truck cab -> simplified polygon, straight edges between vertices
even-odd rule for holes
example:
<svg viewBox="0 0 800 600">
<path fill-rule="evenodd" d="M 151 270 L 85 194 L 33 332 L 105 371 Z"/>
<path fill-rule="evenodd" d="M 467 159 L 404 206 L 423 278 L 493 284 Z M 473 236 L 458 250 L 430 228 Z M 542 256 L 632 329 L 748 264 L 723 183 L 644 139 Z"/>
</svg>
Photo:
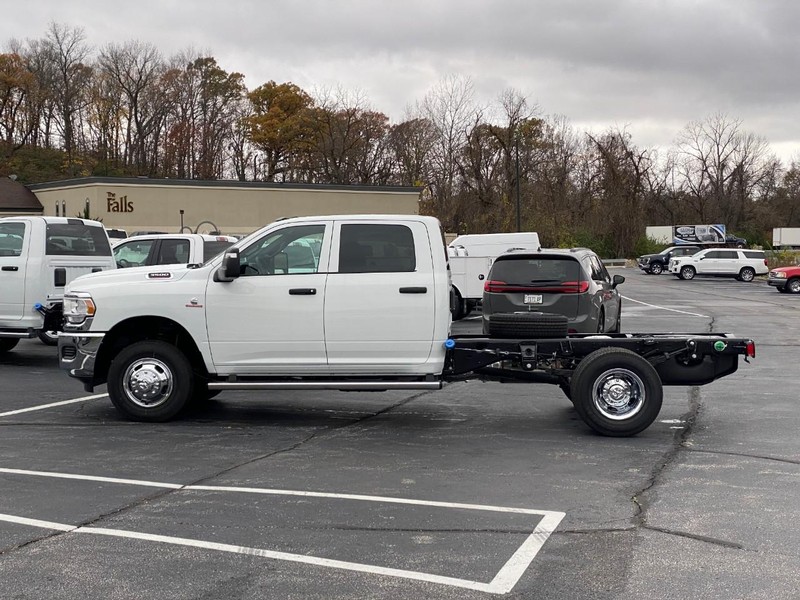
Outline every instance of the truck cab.
<svg viewBox="0 0 800 600">
<path fill-rule="evenodd" d="M 377 388 L 441 385 L 429 378 L 442 373 L 450 322 L 448 270 L 439 222 L 430 216 L 365 216 L 299 217 L 279 221 L 242 240 L 205 265 L 179 265 L 119 270 L 80 278 L 69 284 L 64 314 L 66 335 L 59 339 L 61 365 L 90 388 L 108 381 L 111 399 L 131 416 L 156 408 L 151 394 L 160 397 L 164 368 L 151 362 L 154 342 L 168 355 L 161 363 L 188 365 L 191 373 L 203 374 L 188 381 L 175 374 L 186 395 L 210 382 L 239 382 L 291 376 L 382 378 Z M 367 378 L 357 385 L 368 386 Z"/>
<path fill-rule="evenodd" d="M 101 223 L 84 219 L 57 217 L 21 216 L 0 219 L 0 353 L 8 351 L 16 346 L 19 339 L 39 336 L 47 343 L 53 343 L 55 338 L 46 332 L 59 329 L 63 293 L 67 283 L 82 275 L 115 268 L 108 237 Z"/>
</svg>

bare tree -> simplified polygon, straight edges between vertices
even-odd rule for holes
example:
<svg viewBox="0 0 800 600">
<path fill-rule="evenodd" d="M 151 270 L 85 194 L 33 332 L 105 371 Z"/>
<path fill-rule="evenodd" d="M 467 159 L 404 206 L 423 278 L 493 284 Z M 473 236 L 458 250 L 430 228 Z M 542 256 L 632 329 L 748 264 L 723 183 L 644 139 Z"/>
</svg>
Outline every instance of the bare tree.
<svg viewBox="0 0 800 600">
<path fill-rule="evenodd" d="M 73 28 L 51 22 L 42 46 L 45 56 L 52 64 L 54 75 L 52 83 L 56 123 L 62 138 L 68 162 L 67 171 L 71 176 L 75 174 L 75 155 L 77 136 L 77 123 L 80 111 L 84 108 L 87 101 L 86 91 L 92 76 L 92 69 L 86 62 L 90 50 L 86 44 L 83 28 Z"/>
<path fill-rule="evenodd" d="M 459 156 L 474 123 L 480 120 L 475 116 L 481 112 L 475 107 L 472 82 L 467 78 L 450 76 L 445 78 L 429 92 L 417 107 L 417 112 L 429 121 L 436 130 L 437 138 L 430 152 L 431 162 L 430 201 L 429 212 L 436 215 L 442 221 L 445 228 L 450 231 L 466 231 L 470 218 L 457 204 L 456 199 L 459 170 Z"/>
<path fill-rule="evenodd" d="M 153 174 L 153 163 L 151 157 L 154 149 L 152 140 L 162 126 L 169 106 L 168 96 L 163 93 L 160 84 L 165 70 L 165 66 L 156 47 L 152 45 L 135 41 L 130 41 L 123 44 L 110 44 L 102 49 L 99 56 L 100 69 L 114 84 L 114 91 L 120 98 L 119 102 L 125 116 L 125 142 L 123 160 L 126 166 L 131 168 L 135 174 Z"/>
</svg>

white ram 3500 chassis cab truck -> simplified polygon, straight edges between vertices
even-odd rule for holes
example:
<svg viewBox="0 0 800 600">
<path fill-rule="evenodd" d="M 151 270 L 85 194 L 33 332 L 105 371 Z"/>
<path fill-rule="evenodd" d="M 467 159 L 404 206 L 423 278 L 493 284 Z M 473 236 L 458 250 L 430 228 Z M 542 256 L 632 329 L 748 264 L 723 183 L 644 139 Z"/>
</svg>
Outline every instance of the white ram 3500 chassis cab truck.
<svg viewBox="0 0 800 600">
<path fill-rule="evenodd" d="M 64 332 L 59 335 L 59 365 L 89 390 L 106 382 L 111 401 L 123 415 L 139 421 L 165 421 L 177 416 L 190 402 L 201 401 L 224 390 L 317 389 L 354 390 L 437 389 L 449 381 L 477 378 L 491 380 L 554 383 L 563 389 L 584 421 L 601 435 L 626 436 L 640 432 L 651 424 L 660 410 L 664 385 L 700 385 L 737 371 L 740 355 L 755 356 L 754 342 L 722 334 L 651 334 L 567 335 L 567 325 L 555 336 L 553 314 L 540 322 L 541 313 L 510 314 L 498 320 L 491 335 L 450 336 L 450 283 L 447 252 L 437 219 L 411 215 L 346 215 L 295 218 L 278 221 L 247 237 L 204 265 L 124 269 L 81 277 L 70 284 L 64 299 Z"/>
</svg>

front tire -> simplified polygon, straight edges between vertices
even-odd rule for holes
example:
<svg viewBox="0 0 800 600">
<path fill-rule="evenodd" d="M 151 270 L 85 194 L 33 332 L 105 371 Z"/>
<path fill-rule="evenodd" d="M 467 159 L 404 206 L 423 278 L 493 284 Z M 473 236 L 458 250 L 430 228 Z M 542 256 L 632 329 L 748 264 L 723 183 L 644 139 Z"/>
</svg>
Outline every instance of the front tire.
<svg viewBox="0 0 800 600">
<path fill-rule="evenodd" d="M 746 282 L 752 282 L 755 277 L 755 270 L 750 267 L 742 268 L 739 274 L 739 280 Z"/>
<path fill-rule="evenodd" d="M 686 280 L 691 280 L 695 277 L 696 273 L 695 269 L 690 266 L 684 266 L 686 267 L 681 267 L 680 272 L 680 278 Z"/>
<path fill-rule="evenodd" d="M 659 263 L 653 263 L 650 267 L 650 272 L 655 275 L 660 275 L 663 271 L 663 265 Z"/>
<path fill-rule="evenodd" d="M 787 283 L 783 290 L 789 293 L 796 294 L 800 293 L 800 278 L 791 278 Z"/>
<path fill-rule="evenodd" d="M 19 342 L 19 338 L 0 338 L 0 354 L 8 352 L 15 348 Z"/>
<path fill-rule="evenodd" d="M 571 397 L 577 413 L 588 426 L 601 435 L 616 437 L 632 436 L 646 429 L 658 417 L 663 399 L 663 387 L 657 372 L 649 362 L 630 350 L 619 348 L 602 348 L 591 353 L 580 362 L 571 379 Z"/>
<path fill-rule="evenodd" d="M 146 340 L 135 343 L 121 351 L 112 361 L 108 374 L 108 393 L 113 404 L 125 417 L 133 420 L 151 422 L 164 422 L 174 417 L 185 407 L 192 397 L 194 386 L 194 376 L 190 362 L 178 348 L 166 342 L 154 340 Z"/>
</svg>

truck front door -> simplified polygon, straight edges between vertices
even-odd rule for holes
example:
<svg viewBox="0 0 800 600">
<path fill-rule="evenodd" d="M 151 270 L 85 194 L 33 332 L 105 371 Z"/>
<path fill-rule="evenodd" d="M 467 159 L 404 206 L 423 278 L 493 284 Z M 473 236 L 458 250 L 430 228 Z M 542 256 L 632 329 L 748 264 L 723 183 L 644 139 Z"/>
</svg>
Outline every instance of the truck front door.
<svg viewBox="0 0 800 600">
<path fill-rule="evenodd" d="M 25 282 L 30 234 L 30 225 L 23 221 L 15 222 L 0 222 L 0 322 L 6 321 L 11 322 L 21 320 L 24 314 L 25 300 Z"/>
<path fill-rule="evenodd" d="M 355 372 L 376 373 L 389 366 L 415 365 L 425 363 L 431 354 L 435 315 L 433 261 L 426 226 L 421 222 L 389 223 L 378 221 L 336 221 L 332 267 L 327 283 L 324 309 L 326 346 L 329 366 L 336 372 Z"/>
<path fill-rule="evenodd" d="M 241 276 L 230 282 L 208 281 L 206 298 L 206 314 L 209 343 L 213 360 L 220 373 L 250 374 L 299 373 L 312 371 L 326 365 L 323 319 L 324 295 L 332 222 L 321 221 L 272 229 L 240 252 Z"/>
</svg>

